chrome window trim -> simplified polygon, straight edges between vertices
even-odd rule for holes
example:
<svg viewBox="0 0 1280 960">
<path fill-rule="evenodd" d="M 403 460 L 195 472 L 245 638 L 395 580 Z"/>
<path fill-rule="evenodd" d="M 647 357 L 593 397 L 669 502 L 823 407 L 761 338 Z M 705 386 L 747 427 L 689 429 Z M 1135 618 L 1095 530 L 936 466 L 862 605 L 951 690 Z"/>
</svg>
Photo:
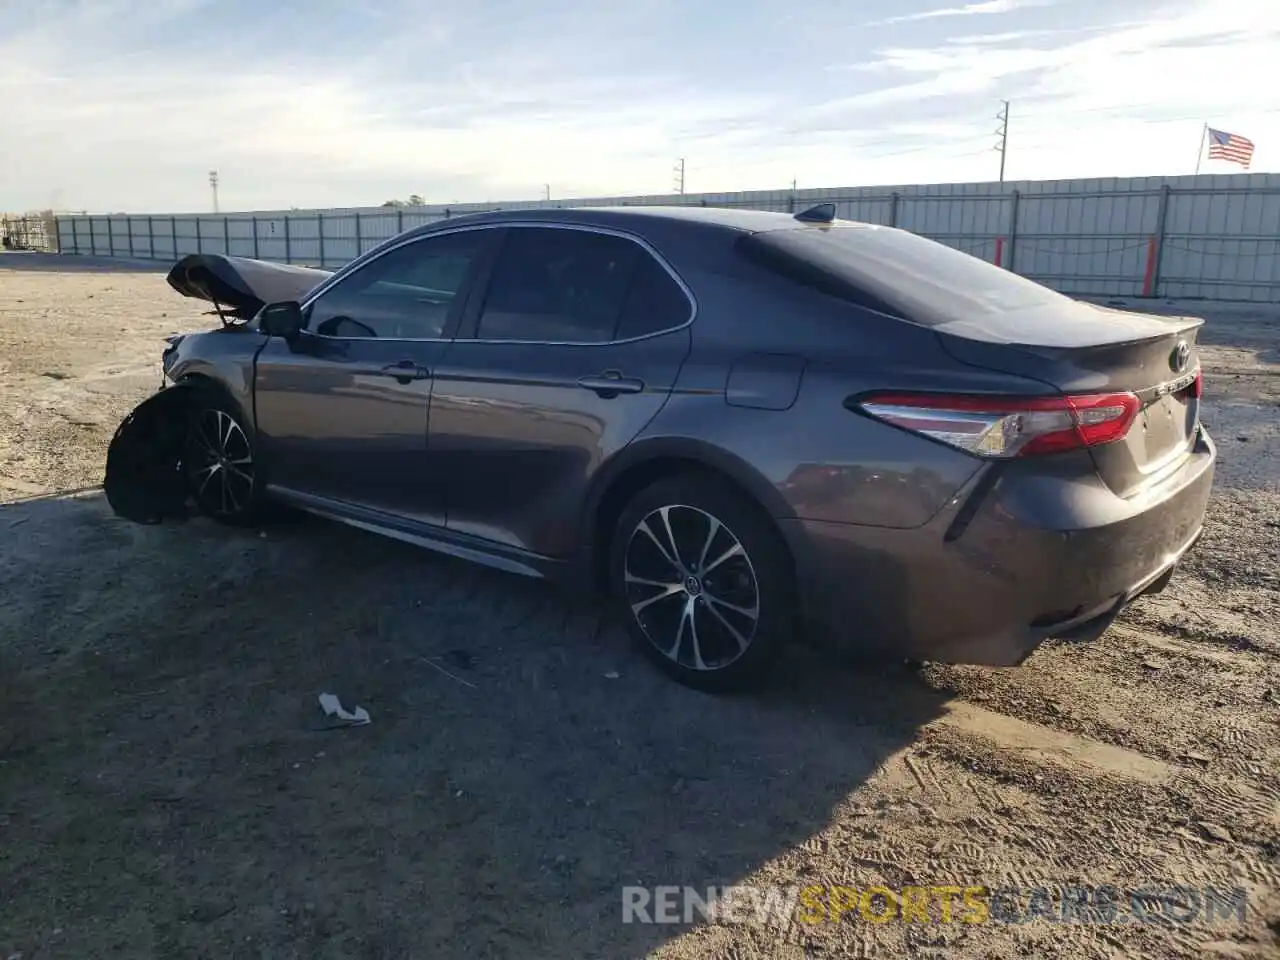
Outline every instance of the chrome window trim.
<svg viewBox="0 0 1280 960">
<path fill-rule="evenodd" d="M 347 277 L 383 256 L 410 244 L 466 231 L 514 228 L 544 228 L 567 229 L 616 237 L 636 243 L 658 263 L 680 288 L 689 304 L 689 318 L 680 324 L 635 337 L 602 341 L 527 340 L 471 338 L 370 338 L 336 337 L 317 333 L 305 328 L 301 332 L 319 339 L 349 342 L 370 342 L 452 343 L 458 341 L 470 343 L 525 345 L 601 347 L 638 342 L 686 329 L 694 323 L 698 312 L 697 300 L 689 286 L 660 253 L 645 238 L 619 229 L 559 221 L 520 220 L 464 225 L 412 236 L 377 251 L 371 251 L 366 261 L 353 261 L 348 265 L 356 268 L 336 273 L 310 292 L 300 304 L 302 311 L 308 310 L 314 302 Z"/>
</svg>

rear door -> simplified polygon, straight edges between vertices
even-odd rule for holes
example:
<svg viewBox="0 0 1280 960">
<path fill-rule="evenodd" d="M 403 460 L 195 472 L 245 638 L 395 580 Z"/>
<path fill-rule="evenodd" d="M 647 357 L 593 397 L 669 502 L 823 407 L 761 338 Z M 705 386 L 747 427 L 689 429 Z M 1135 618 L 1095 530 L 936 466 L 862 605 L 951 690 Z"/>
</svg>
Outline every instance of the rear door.
<svg viewBox="0 0 1280 960">
<path fill-rule="evenodd" d="M 693 304 L 691 293 L 653 251 L 633 237 L 575 226 L 509 225 L 485 289 L 470 297 L 461 332 L 436 369 L 429 439 L 432 469 L 445 485 L 449 529 L 547 556 L 565 556 L 576 543 L 576 522 L 592 474 L 601 463 L 632 440 L 665 403 L 689 349 Z"/>
<path fill-rule="evenodd" d="M 427 463 L 427 431 L 433 374 L 458 323 L 468 287 L 492 233 L 468 230 L 423 237 L 390 249 L 335 282 L 305 306 L 306 328 L 292 344 L 274 337 L 259 354 L 255 375 L 255 408 L 257 429 L 272 486 L 425 523 L 444 524 L 443 504 Z"/>
</svg>

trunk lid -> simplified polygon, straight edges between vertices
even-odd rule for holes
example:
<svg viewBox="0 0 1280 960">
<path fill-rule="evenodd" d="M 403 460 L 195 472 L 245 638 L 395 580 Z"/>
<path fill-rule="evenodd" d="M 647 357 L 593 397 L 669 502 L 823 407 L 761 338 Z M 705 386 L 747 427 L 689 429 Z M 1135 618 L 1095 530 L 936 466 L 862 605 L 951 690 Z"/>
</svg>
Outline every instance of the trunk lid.
<svg viewBox="0 0 1280 960">
<path fill-rule="evenodd" d="M 981 368 L 1031 376 L 1066 394 L 1131 392 L 1139 396 L 1140 410 L 1125 438 L 1089 449 L 1100 477 L 1119 496 L 1130 496 L 1171 472 L 1190 454 L 1199 423 L 1200 401 L 1193 386 L 1200 364 L 1197 340 L 1202 318 L 1154 316 L 1073 301 L 1051 310 L 989 314 L 976 321 L 959 320 L 934 327 L 945 349 L 958 360 Z"/>
</svg>

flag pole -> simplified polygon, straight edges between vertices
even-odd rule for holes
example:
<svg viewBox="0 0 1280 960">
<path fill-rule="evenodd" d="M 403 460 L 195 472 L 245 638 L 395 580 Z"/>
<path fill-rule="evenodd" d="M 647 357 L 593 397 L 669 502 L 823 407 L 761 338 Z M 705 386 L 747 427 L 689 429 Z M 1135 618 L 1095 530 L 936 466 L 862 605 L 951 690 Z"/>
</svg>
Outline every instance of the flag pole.
<svg viewBox="0 0 1280 960">
<path fill-rule="evenodd" d="M 1196 176 L 1200 173 L 1200 167 L 1204 152 L 1205 144 L 1208 129 L 1207 122 L 1203 125 L 1202 134 L 1199 143 L 1199 149 L 1195 171 Z"/>
</svg>

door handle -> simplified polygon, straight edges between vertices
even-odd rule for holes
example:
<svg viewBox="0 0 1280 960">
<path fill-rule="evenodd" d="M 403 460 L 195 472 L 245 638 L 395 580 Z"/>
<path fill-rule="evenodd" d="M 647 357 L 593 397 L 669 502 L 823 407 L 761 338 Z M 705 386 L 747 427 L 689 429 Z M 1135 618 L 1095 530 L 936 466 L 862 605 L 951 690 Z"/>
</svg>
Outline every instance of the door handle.
<svg viewBox="0 0 1280 960">
<path fill-rule="evenodd" d="M 616 370 L 607 370 L 600 374 L 582 377 L 577 380 L 579 386 L 597 393 L 601 398 L 610 399 L 622 394 L 635 394 L 643 391 L 645 386 L 644 381 L 638 378 L 626 377 Z"/>
<path fill-rule="evenodd" d="M 378 371 L 379 375 L 391 377 L 401 384 L 408 384 L 413 381 L 430 378 L 430 371 L 420 366 L 413 360 L 406 358 L 382 368 Z"/>
</svg>

